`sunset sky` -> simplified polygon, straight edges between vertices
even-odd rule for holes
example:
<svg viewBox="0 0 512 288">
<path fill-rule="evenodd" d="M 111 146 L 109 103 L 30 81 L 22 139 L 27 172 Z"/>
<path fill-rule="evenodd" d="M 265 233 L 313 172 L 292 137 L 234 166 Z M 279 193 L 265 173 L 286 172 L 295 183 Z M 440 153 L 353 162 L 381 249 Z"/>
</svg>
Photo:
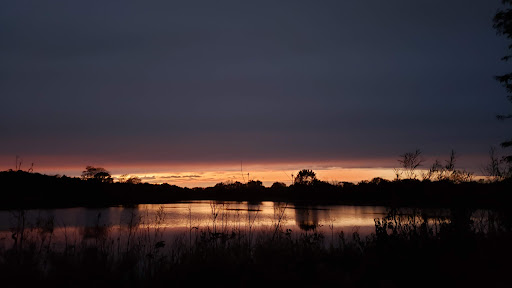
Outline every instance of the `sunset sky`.
<svg viewBox="0 0 512 288">
<path fill-rule="evenodd" d="M 447 159 L 452 148 L 459 154 L 457 166 L 479 174 L 487 161 L 489 148 L 509 138 L 512 122 L 499 122 L 495 116 L 512 110 L 505 91 L 492 77 L 510 71 L 510 65 L 499 59 L 507 53 L 508 42 L 492 28 L 492 18 L 501 4 L 501 0 L 300 1 L 19 1 L 2 1 L 0 11 L 0 170 L 15 169 L 16 154 L 23 160 L 22 169 L 27 170 L 33 162 L 35 172 L 78 176 L 86 165 L 106 167 L 115 177 L 124 174 L 138 175 L 150 183 L 166 182 L 183 186 L 204 186 L 227 180 L 242 181 L 248 177 L 263 180 L 267 185 L 275 181 L 290 181 L 290 175 L 304 168 L 314 169 L 326 181 L 357 181 L 378 176 L 390 178 L 399 154 L 421 148 L 425 159 L 424 169 L 435 159 Z"/>
</svg>

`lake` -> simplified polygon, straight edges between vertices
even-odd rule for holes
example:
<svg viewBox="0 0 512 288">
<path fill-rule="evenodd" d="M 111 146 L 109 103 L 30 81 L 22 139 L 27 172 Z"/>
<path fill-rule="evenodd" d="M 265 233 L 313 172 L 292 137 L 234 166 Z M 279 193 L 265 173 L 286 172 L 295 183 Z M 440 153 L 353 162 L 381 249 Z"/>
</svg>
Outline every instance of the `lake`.
<svg viewBox="0 0 512 288">
<path fill-rule="evenodd" d="M 316 205 L 270 202 L 191 201 L 158 205 L 138 205 L 131 207 L 45 209 L 0 211 L 0 278 L 16 284 L 7 287 L 52 286 L 72 286 L 82 282 L 81 287 L 147 286 L 189 286 L 193 284 L 213 286 L 260 286 L 269 283 L 300 286 L 332 286 L 325 283 L 338 285 L 344 278 L 352 286 L 379 287 L 384 281 L 401 281 L 414 284 L 419 279 L 425 280 L 425 273 L 435 275 L 430 286 L 438 285 L 440 279 L 471 279 L 463 275 L 479 275 L 488 285 L 488 279 L 495 279 L 500 283 L 507 283 L 509 267 L 498 263 L 505 263 L 512 255 L 510 247 L 510 213 L 504 210 L 481 210 L 462 207 L 447 209 L 391 208 L 379 206 Z M 400 267 L 400 277 L 396 277 L 396 267 Z M 474 286 L 468 282 L 457 286 Z"/>
<path fill-rule="evenodd" d="M 69 245 L 91 241 L 106 237 L 119 242 L 129 241 L 130 237 L 144 237 L 169 243 L 181 237 L 190 240 L 195 239 L 204 231 L 215 233 L 244 233 L 253 237 L 263 234 L 271 234 L 284 231 L 298 235 L 302 233 L 322 233 L 326 239 L 332 239 L 342 231 L 346 235 L 351 235 L 356 232 L 363 237 L 375 232 L 375 219 L 381 219 L 388 215 L 389 209 L 382 206 L 311 205 L 302 205 L 286 203 L 266 202 L 194 201 L 165 204 L 143 204 L 130 207 L 82 208 L 20 210 L 0 211 L 0 248 L 8 249 L 17 241 L 21 241 L 20 234 L 27 241 L 49 245 L 56 249 Z M 422 217 L 428 217 L 428 223 L 434 224 L 449 216 L 450 211 L 445 209 L 422 209 L 421 213 Z M 483 217 L 476 211 L 472 217 Z M 415 210 L 409 209 L 407 213 L 416 214 Z"/>
</svg>

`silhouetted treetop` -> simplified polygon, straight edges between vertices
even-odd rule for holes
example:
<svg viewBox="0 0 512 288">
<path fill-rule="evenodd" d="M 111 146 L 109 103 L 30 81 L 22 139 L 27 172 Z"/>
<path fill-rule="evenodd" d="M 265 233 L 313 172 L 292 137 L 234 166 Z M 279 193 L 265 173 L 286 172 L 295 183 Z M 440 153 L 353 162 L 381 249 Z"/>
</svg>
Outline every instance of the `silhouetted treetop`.
<svg viewBox="0 0 512 288">
<path fill-rule="evenodd" d="M 473 173 L 463 170 L 455 169 L 456 158 L 456 154 L 453 149 L 450 154 L 449 160 L 445 160 L 445 165 L 441 164 L 440 160 L 436 160 L 428 171 L 422 175 L 424 180 L 449 181 L 456 183 L 468 182 L 472 181 Z"/>
<path fill-rule="evenodd" d="M 259 180 L 251 180 L 246 184 L 248 188 L 264 188 L 263 183 Z"/>
<path fill-rule="evenodd" d="M 317 181 L 316 174 L 316 173 L 311 170 L 307 169 L 302 169 L 304 170 L 299 171 L 294 180 L 294 184 L 305 185 L 311 185 Z"/>
<path fill-rule="evenodd" d="M 110 173 L 105 169 L 101 167 L 86 166 L 85 170 L 81 173 L 81 178 L 85 180 L 92 180 L 90 179 L 98 180 L 102 182 L 106 182 L 110 183 L 114 181 L 113 180 Z"/>
<path fill-rule="evenodd" d="M 126 183 L 133 184 L 138 184 L 142 183 L 142 181 L 139 177 L 135 176 L 133 176 L 129 178 L 126 181 Z"/>
<path fill-rule="evenodd" d="M 285 183 L 281 182 L 275 182 L 271 185 L 271 189 L 283 189 L 287 187 Z"/>
<path fill-rule="evenodd" d="M 425 161 L 421 156 L 421 150 L 418 149 L 414 152 L 408 152 L 399 156 L 401 157 L 398 161 L 402 167 L 399 169 L 394 169 L 398 180 L 403 173 L 406 179 L 416 179 L 417 176 L 415 170 Z"/>
</svg>

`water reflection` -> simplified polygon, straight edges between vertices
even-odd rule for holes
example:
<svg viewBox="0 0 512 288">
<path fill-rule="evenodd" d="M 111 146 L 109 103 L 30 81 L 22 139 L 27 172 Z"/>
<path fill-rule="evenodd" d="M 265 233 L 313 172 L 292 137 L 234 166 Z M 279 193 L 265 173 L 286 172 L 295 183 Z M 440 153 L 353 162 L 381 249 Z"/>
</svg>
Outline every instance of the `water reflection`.
<svg viewBox="0 0 512 288">
<path fill-rule="evenodd" d="M 318 210 L 312 207 L 305 206 L 307 207 L 296 207 L 295 210 L 295 218 L 296 224 L 302 231 L 306 231 L 315 230 L 319 225 L 319 219 Z"/>
<path fill-rule="evenodd" d="M 247 232 L 250 237 L 259 233 L 270 233 L 274 235 L 279 231 L 292 231 L 296 233 L 313 231 L 330 235 L 343 231 L 346 235 L 356 231 L 363 237 L 375 232 L 375 219 L 387 217 L 391 211 L 385 207 L 376 206 L 308 205 L 298 205 L 282 202 L 240 202 L 218 201 L 196 201 L 156 205 L 139 205 L 128 207 L 114 207 L 99 209 L 76 208 L 44 210 L 10 211 L 0 211 L 0 247 L 12 245 L 13 238 L 19 237 L 21 219 L 25 225 L 22 229 L 33 231 L 45 231 L 51 228 L 54 242 L 58 245 L 59 241 L 86 241 L 105 238 L 109 235 L 115 238 L 129 238 L 136 231 L 145 230 L 147 234 L 157 231 L 169 239 L 186 236 L 191 242 L 193 237 L 200 237 L 200 231 L 209 231 L 215 233 L 230 233 Z M 482 212 L 465 209 L 454 210 L 442 209 L 402 209 L 395 214 L 420 223 L 427 223 L 436 234 L 441 224 L 451 219 L 451 228 L 457 233 L 476 227 L 482 231 L 490 231 L 499 225 L 489 212 Z M 39 237 L 44 234 L 37 232 Z M 47 224 L 50 219 L 52 225 Z"/>
<path fill-rule="evenodd" d="M 35 223 L 38 218 L 53 217 L 58 227 L 82 227 L 85 231 L 95 227 L 119 227 L 124 228 L 135 225 L 152 225 L 159 209 L 163 209 L 166 216 L 165 222 L 159 224 L 171 229 L 177 229 L 190 226 L 190 222 L 198 222 L 202 226 L 214 223 L 224 222 L 228 224 L 238 222 L 245 226 L 252 225 L 259 227 L 272 226 L 277 220 L 286 225 L 291 229 L 298 229 L 307 230 L 316 229 L 328 223 L 334 223 L 336 227 L 359 226 L 373 226 L 375 217 L 386 213 L 386 209 L 381 207 L 333 206 L 295 206 L 289 203 L 269 202 L 236 202 L 214 201 L 199 201 L 157 205 L 150 204 L 131 207 L 114 207 L 99 209 L 76 208 L 45 210 L 26 210 L 27 223 Z M 0 231 L 9 231 L 14 224 L 12 211 L 0 211 Z"/>
</svg>

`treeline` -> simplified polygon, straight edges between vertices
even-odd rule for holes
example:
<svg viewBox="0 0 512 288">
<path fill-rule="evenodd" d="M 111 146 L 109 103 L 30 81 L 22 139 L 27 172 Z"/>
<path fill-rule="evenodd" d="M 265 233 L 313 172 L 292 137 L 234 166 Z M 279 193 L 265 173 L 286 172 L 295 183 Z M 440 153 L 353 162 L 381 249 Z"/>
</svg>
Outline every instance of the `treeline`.
<svg viewBox="0 0 512 288">
<path fill-rule="evenodd" d="M 76 177 L 54 176 L 13 170 L 0 172 L 0 209 L 19 208 L 71 207 L 83 206 L 88 207 L 103 207 L 115 205 L 131 205 L 143 203 L 162 203 L 186 199 L 186 195 L 190 192 L 190 189 L 166 184 L 157 185 L 145 183 L 138 184 L 103 181 L 96 179 L 84 179 Z"/>
<path fill-rule="evenodd" d="M 378 205 L 396 207 L 414 206 L 419 207 L 462 207 L 489 208 L 509 205 L 508 199 L 512 190 L 512 181 L 507 180 L 492 182 L 464 182 L 458 183 L 446 180 L 437 181 L 410 179 L 406 179 L 390 181 L 380 178 L 375 178 L 370 181 L 362 181 L 356 184 L 348 182 L 332 183 L 317 180 L 307 185 L 295 183 L 289 186 L 274 185 L 269 188 L 258 186 L 251 182 L 244 184 L 237 182 L 229 184 L 220 183 L 213 187 L 203 188 L 193 188 L 199 199 L 210 199 L 244 201 L 260 201 L 265 200 L 287 202 L 305 202 L 309 204 L 339 204 L 362 205 Z"/>
<path fill-rule="evenodd" d="M 0 209 L 24 208 L 67 207 L 103 207 L 117 205 L 132 205 L 150 203 L 168 203 L 177 201 L 194 200 L 271 201 L 294 202 L 305 202 L 309 204 L 337 204 L 434 207 L 493 207 L 509 205 L 508 199 L 512 189 L 512 180 L 488 182 L 481 181 L 457 182 L 446 180 L 434 181 L 426 179 L 422 180 L 412 179 L 398 179 L 393 181 L 377 178 L 355 184 L 348 182 L 330 183 L 318 180 L 311 170 L 302 170 L 295 179 L 294 184 L 287 186 L 283 183 L 276 182 L 270 187 L 263 186 L 261 181 L 222 183 L 206 188 L 186 188 L 165 184 L 157 184 L 101 181 L 94 178 L 90 179 L 62 176 L 52 176 L 21 171 L 0 171 L 1 199 Z"/>
</svg>

